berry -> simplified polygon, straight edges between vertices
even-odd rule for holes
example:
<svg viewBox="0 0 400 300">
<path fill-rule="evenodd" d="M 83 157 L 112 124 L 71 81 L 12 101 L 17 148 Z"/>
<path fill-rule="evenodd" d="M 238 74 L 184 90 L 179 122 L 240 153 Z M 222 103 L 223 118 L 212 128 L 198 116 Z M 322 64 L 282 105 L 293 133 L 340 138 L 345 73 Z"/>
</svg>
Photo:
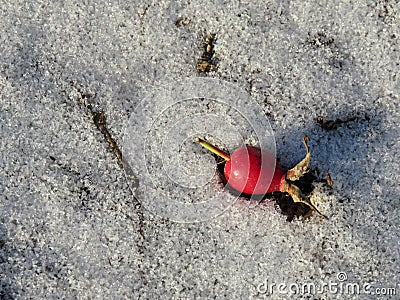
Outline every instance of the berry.
<svg viewBox="0 0 400 300">
<path fill-rule="evenodd" d="M 310 159 L 310 153 L 307 143 L 309 139 L 306 135 L 303 140 L 306 150 L 306 157 L 293 168 L 286 172 L 273 155 L 266 151 L 256 147 L 246 145 L 237 149 L 230 155 L 207 142 L 197 137 L 196 141 L 204 147 L 225 160 L 224 175 L 229 185 L 234 189 L 241 193 L 245 193 L 251 195 L 261 195 L 277 191 L 282 192 L 286 192 L 290 194 L 294 202 L 300 202 L 305 204 L 325 218 L 305 195 L 300 190 L 293 182 L 301 178 L 308 170 L 308 166 Z"/>
<path fill-rule="evenodd" d="M 260 148 L 249 146 L 243 146 L 234 151 L 230 158 L 226 163 L 224 169 L 224 175 L 229 185 L 236 190 L 240 192 L 252 195 L 258 195 L 278 191 L 282 191 L 282 184 L 284 184 L 286 172 L 269 152 L 261 150 Z"/>
</svg>

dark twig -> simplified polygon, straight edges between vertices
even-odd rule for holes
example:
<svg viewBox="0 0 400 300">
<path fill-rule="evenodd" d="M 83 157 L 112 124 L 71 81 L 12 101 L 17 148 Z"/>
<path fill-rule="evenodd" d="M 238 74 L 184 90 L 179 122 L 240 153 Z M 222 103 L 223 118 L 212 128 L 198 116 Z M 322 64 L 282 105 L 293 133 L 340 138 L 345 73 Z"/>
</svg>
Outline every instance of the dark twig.
<svg viewBox="0 0 400 300">
<path fill-rule="evenodd" d="M 138 224 L 135 221 L 128 213 L 124 213 L 127 219 L 129 219 L 134 225 L 138 225 L 137 230 L 137 232 L 140 238 L 137 243 L 138 249 L 141 259 L 139 266 L 139 271 L 145 285 L 146 282 L 143 269 L 143 263 L 145 252 L 144 220 L 143 209 L 141 204 L 134 194 L 134 189 L 137 188 L 138 182 L 129 165 L 124 159 L 121 151 L 107 128 L 106 116 L 103 110 L 97 111 L 89 101 L 94 96 L 82 92 L 79 87 L 76 87 L 73 82 L 70 82 L 71 86 L 75 87 L 80 95 L 80 103 L 90 112 L 93 122 L 97 128 L 103 135 L 110 148 L 113 152 L 117 160 L 118 165 L 124 170 L 127 178 L 132 189 L 134 205 L 138 220 Z"/>
<path fill-rule="evenodd" d="M 104 112 L 105 111 L 100 111 L 100 112 L 92 110 L 91 112 L 92 116 L 92 120 L 94 124 L 95 124 L 97 128 L 103 135 L 106 141 L 113 152 L 117 159 L 117 162 L 121 168 L 125 167 L 122 161 L 122 154 L 114 139 L 113 139 L 106 126 L 106 118 Z"/>
</svg>

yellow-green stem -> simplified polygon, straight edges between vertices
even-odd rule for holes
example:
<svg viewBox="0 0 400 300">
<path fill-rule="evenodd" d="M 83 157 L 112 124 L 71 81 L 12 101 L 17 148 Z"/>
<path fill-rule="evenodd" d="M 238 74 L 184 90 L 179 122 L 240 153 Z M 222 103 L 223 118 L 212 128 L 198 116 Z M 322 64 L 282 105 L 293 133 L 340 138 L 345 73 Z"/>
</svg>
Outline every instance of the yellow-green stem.
<svg viewBox="0 0 400 300">
<path fill-rule="evenodd" d="M 229 154 L 221 150 L 209 143 L 199 138 L 196 138 L 196 142 L 198 143 L 208 150 L 217 155 L 221 157 L 226 161 L 229 161 L 230 159 L 230 158 Z"/>
</svg>

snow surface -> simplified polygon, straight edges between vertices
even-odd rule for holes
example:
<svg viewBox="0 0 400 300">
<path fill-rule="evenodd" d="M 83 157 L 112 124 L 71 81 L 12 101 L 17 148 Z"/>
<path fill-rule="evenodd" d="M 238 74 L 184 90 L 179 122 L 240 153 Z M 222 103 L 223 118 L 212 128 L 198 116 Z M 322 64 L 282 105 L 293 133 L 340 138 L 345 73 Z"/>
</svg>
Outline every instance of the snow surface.
<svg viewBox="0 0 400 300">
<path fill-rule="evenodd" d="M 396 299 L 400 293 L 399 251 L 400 87 L 400 10 L 398 0 L 381 1 L 217 1 L 211 4 L 200 1 L 119 2 L 69 1 L 2 1 L 0 5 L 0 278 L 0 299 L 42 299 L 47 298 L 112 299 L 195 299 L 264 299 Z M 174 221 L 144 208 L 142 221 L 125 175 L 83 103 L 90 102 L 96 110 L 104 110 L 110 132 L 132 166 L 144 146 L 154 155 L 149 157 L 150 167 L 167 173 L 171 178 L 159 178 L 151 192 L 138 195 L 139 200 L 153 197 L 156 210 L 158 197 L 177 202 L 206 201 L 213 190 L 224 200 L 231 198 L 216 180 L 211 156 L 187 139 L 193 138 L 190 123 L 197 124 L 195 105 L 176 105 L 156 115 L 143 111 L 142 118 L 131 120 L 138 106 L 159 87 L 197 77 L 196 64 L 202 53 L 205 35 L 216 32 L 215 54 L 219 69 L 201 76 L 225 81 L 243 90 L 264 112 L 260 118 L 267 117 L 274 132 L 277 156 L 282 165 L 290 168 L 304 157 L 304 150 L 300 140 L 305 133 L 310 137 L 311 166 L 323 176 L 330 170 L 334 184 L 333 189 L 317 184 L 312 199 L 329 220 L 324 220 L 315 215 L 306 220 L 297 219 L 289 223 L 272 201 L 258 205 L 240 198 L 223 213 L 204 222 Z M 234 131 L 208 137 L 232 151 L 241 137 L 247 142 L 256 142 L 247 131 L 245 123 L 238 120 Z M 209 128 L 232 126 L 234 110 L 229 114 L 213 99 L 204 114 L 210 116 Z M 326 132 L 315 122 L 318 115 L 328 119 L 358 117 Z M 155 138 L 148 143 L 145 136 L 127 139 L 128 128 L 135 128 L 140 132 L 140 125 L 150 121 L 155 121 L 149 136 Z M 175 158 L 169 146 L 175 133 L 179 133 L 181 150 Z M 326 285 L 322 293 L 301 293 L 301 287 L 313 283 L 317 289 Z M 151 111 L 166 104 L 161 98 L 148 102 Z M 180 16 L 190 18 L 189 25 L 177 27 L 175 23 Z M 148 179 L 147 174 L 135 173 L 139 181 L 139 190 Z M 191 176 L 199 173 L 199 182 L 185 179 L 184 172 Z M 348 286 L 359 286 L 360 295 L 348 290 Z M 248 104 L 243 115 L 256 109 Z M 372 295 L 392 292 L 395 287 L 397 295 Z M 173 115 L 176 127 L 167 127 Z M 181 161 L 195 162 L 201 160 L 194 167 Z M 137 145 L 138 154 L 128 150 Z M 291 294 L 298 285 L 300 294 Z M 176 163 L 179 168 L 176 174 L 172 168 Z M 179 186 L 163 185 L 172 181 Z"/>
</svg>

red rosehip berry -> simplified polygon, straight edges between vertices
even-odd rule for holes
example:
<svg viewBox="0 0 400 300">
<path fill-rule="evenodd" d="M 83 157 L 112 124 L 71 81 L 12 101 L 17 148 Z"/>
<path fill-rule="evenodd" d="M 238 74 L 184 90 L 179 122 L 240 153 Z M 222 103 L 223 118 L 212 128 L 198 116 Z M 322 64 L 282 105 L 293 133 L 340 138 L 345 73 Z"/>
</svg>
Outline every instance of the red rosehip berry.
<svg viewBox="0 0 400 300">
<path fill-rule="evenodd" d="M 197 142 L 207 149 L 221 157 L 226 161 L 224 169 L 224 175 L 229 185 L 238 192 L 253 195 L 261 195 L 277 191 L 282 192 L 286 192 L 291 195 L 294 202 L 301 202 L 305 204 L 322 216 L 326 218 L 299 189 L 292 181 L 296 181 L 308 171 L 308 166 L 310 159 L 310 153 L 307 143 L 309 139 L 305 135 L 303 142 L 306 148 L 306 157 L 293 168 L 286 172 L 282 166 L 278 163 L 273 155 L 266 151 L 256 147 L 246 145 L 239 148 L 230 155 L 207 142 L 199 138 L 195 138 Z"/>
<path fill-rule="evenodd" d="M 234 151 L 230 157 L 230 160 L 226 162 L 224 169 L 224 175 L 229 185 L 236 190 L 240 192 L 252 195 L 258 195 L 278 191 L 283 191 L 282 187 L 284 183 L 286 173 L 279 163 L 276 161 L 275 157 L 268 152 L 256 147 L 248 146 L 243 146 Z"/>
</svg>

